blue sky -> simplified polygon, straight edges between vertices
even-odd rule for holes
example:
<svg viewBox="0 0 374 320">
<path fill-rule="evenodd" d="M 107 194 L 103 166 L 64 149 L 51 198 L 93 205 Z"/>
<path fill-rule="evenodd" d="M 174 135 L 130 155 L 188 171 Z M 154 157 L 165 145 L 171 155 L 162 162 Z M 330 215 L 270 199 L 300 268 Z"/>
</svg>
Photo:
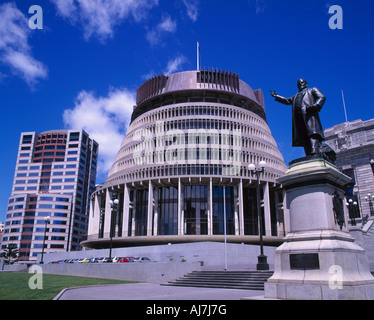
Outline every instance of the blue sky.
<svg viewBox="0 0 374 320">
<path fill-rule="evenodd" d="M 325 129 L 345 121 L 341 93 L 344 89 L 349 120 L 373 118 L 372 89 L 373 85 L 374 13 L 374 2 L 370 0 L 349 1 L 345 0 L 163 0 L 0 0 L 0 102 L 2 114 L 0 121 L 2 155 L 0 159 L 0 221 L 4 221 L 8 198 L 10 194 L 20 133 L 24 131 L 42 132 L 47 130 L 65 128 L 84 129 L 100 143 L 101 151 L 98 182 L 102 182 L 121 141 L 125 135 L 137 87 L 152 75 L 196 69 L 196 41 L 201 44 L 201 66 L 229 70 L 235 72 L 254 89 L 260 88 L 264 91 L 268 124 L 287 163 L 303 155 L 303 149 L 291 147 L 291 108 L 274 102 L 268 91 L 275 88 L 280 95 L 291 96 L 297 92 L 296 81 L 303 76 L 311 86 L 317 86 L 328 98 L 320 115 Z M 343 30 L 330 30 L 329 25 L 329 7 L 338 4 L 343 10 Z M 43 10 L 43 29 L 29 29 L 28 22 L 31 16 L 29 7 L 38 4 Z"/>
</svg>

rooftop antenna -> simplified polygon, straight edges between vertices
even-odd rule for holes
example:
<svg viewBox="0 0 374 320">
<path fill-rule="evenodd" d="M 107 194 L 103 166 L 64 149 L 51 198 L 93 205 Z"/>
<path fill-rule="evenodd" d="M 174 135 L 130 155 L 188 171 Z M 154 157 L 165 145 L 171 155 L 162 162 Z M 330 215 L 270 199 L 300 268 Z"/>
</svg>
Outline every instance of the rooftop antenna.
<svg viewBox="0 0 374 320">
<path fill-rule="evenodd" d="M 344 93 L 342 89 L 342 95 L 343 103 L 345 114 L 346 123 L 348 123 L 348 120 L 346 107 Z"/>
<path fill-rule="evenodd" d="M 197 44 L 197 70 L 200 71 L 200 46 L 198 41 Z"/>
</svg>

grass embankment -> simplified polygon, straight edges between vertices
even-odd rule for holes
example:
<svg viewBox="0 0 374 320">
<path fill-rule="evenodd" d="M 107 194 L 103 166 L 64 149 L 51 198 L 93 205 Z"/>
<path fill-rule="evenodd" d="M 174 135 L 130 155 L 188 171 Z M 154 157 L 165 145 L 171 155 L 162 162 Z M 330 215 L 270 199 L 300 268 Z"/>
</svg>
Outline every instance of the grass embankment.
<svg viewBox="0 0 374 320">
<path fill-rule="evenodd" d="M 29 284 L 30 279 L 35 273 L 0 273 L 0 300 L 51 300 L 62 290 L 66 288 L 82 286 L 97 285 L 116 284 L 135 283 L 132 281 L 128 281 L 104 279 L 90 278 L 70 276 L 43 274 L 42 277 L 42 289 L 30 289 Z"/>
</svg>

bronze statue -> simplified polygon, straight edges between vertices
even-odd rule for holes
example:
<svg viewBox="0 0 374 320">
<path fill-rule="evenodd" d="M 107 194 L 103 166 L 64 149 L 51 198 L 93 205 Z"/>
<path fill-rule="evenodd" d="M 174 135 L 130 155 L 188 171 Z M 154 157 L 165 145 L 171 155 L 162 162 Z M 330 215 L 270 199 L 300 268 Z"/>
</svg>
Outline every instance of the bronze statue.
<svg viewBox="0 0 374 320">
<path fill-rule="evenodd" d="M 323 106 L 326 100 L 326 98 L 318 88 L 307 88 L 308 84 L 304 79 L 300 79 L 297 84 L 300 91 L 295 96 L 288 98 L 283 97 L 278 95 L 276 91 L 270 91 L 271 95 L 275 98 L 276 101 L 286 105 L 292 105 L 293 145 L 295 147 L 303 147 L 307 156 L 312 155 L 319 155 L 322 141 L 325 139 L 319 115 L 319 113 Z"/>
</svg>

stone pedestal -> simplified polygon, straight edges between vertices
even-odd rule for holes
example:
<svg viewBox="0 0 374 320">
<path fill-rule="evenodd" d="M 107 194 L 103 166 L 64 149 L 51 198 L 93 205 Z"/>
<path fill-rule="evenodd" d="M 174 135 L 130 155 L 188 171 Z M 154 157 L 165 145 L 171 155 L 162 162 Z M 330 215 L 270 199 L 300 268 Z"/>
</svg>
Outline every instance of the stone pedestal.
<svg viewBox="0 0 374 320">
<path fill-rule="evenodd" d="M 285 176 L 278 180 L 284 187 L 286 191 L 286 200 L 285 217 L 289 232 L 285 238 L 283 244 L 276 250 L 275 261 L 275 272 L 265 285 L 265 298 L 307 300 L 315 299 L 319 300 L 348 299 L 374 299 L 374 279 L 370 272 L 366 253 L 361 247 L 354 243 L 354 238 L 348 234 L 348 214 L 345 204 L 343 186 L 349 182 L 350 178 L 341 173 L 334 165 L 322 159 L 305 160 L 291 164 Z"/>
</svg>

